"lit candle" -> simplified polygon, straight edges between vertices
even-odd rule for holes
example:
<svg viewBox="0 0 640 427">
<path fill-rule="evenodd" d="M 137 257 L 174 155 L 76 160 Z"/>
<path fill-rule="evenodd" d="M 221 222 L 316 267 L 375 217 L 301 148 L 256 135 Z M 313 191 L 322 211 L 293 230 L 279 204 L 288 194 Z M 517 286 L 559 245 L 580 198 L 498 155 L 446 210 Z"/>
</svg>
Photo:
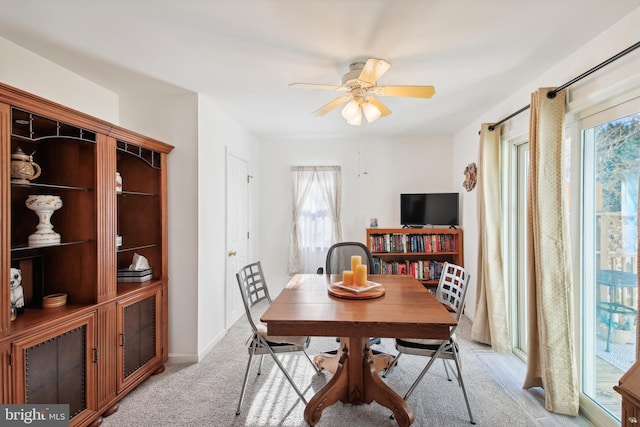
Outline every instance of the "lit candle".
<svg viewBox="0 0 640 427">
<path fill-rule="evenodd" d="M 356 286 L 364 287 L 367 283 L 367 266 L 363 264 L 360 264 L 356 266 L 355 277 L 355 282 Z"/>
<path fill-rule="evenodd" d="M 354 272 L 352 271 L 344 271 L 343 274 L 343 286 L 350 287 L 354 286 L 353 285 L 354 279 Z"/>
<path fill-rule="evenodd" d="M 351 257 L 351 271 L 355 273 L 357 270 L 356 271 L 356 266 L 361 264 L 362 263 L 362 259 L 361 256 L 353 255 Z"/>
</svg>

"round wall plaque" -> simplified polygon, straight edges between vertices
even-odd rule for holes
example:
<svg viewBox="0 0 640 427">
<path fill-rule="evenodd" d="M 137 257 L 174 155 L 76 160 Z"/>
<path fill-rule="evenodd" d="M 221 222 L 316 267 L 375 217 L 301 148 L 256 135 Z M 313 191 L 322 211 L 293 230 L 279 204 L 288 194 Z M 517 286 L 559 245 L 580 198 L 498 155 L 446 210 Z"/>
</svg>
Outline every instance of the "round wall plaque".
<svg viewBox="0 0 640 427">
<path fill-rule="evenodd" d="M 476 185 L 477 177 L 477 167 L 475 163 L 471 163 L 466 166 L 464 173 L 465 179 L 463 183 L 463 187 L 468 191 L 470 191 L 474 189 Z"/>
</svg>

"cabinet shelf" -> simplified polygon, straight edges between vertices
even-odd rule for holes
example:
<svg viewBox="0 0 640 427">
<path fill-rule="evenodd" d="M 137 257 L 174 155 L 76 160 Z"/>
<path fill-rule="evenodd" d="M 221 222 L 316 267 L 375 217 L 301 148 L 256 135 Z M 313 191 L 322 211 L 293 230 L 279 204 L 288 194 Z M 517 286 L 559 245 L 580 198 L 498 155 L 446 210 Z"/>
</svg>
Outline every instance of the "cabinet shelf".
<svg viewBox="0 0 640 427">
<path fill-rule="evenodd" d="M 6 331 L 0 335 L 2 337 L 19 334 L 25 331 L 30 331 L 41 326 L 46 326 L 47 323 L 53 320 L 62 321 L 68 318 L 72 318 L 79 314 L 90 311 L 92 306 L 89 304 L 67 304 L 63 306 L 51 308 L 27 308 L 11 323 L 11 327 Z"/>
<path fill-rule="evenodd" d="M 31 250 L 35 250 L 51 248 L 56 247 L 76 245 L 84 244 L 93 242 L 93 240 L 81 240 L 77 241 L 69 241 L 63 242 L 47 245 L 31 246 L 24 244 L 18 245 L 11 248 L 11 252 L 17 252 Z"/>
<path fill-rule="evenodd" d="M 435 252 L 372 252 L 372 256 L 386 257 L 409 256 L 416 256 L 420 257 L 425 256 L 450 255 L 457 255 L 459 252 L 443 251 L 439 251 Z"/>
<path fill-rule="evenodd" d="M 121 253 L 134 251 L 149 248 L 153 248 L 157 247 L 160 243 L 152 243 L 148 244 L 145 244 L 126 246 L 121 247 L 117 249 L 117 252 Z"/>
<path fill-rule="evenodd" d="M 118 194 L 119 197 L 135 196 L 152 197 L 156 197 L 160 195 L 156 193 L 141 192 L 129 191 L 124 191 Z"/>
<path fill-rule="evenodd" d="M 63 190 L 84 191 L 89 192 L 94 191 L 94 188 L 80 187 L 65 185 L 54 184 L 36 183 L 30 183 L 26 184 L 20 183 L 12 183 L 11 184 L 13 188 L 43 188 L 59 190 Z"/>
</svg>

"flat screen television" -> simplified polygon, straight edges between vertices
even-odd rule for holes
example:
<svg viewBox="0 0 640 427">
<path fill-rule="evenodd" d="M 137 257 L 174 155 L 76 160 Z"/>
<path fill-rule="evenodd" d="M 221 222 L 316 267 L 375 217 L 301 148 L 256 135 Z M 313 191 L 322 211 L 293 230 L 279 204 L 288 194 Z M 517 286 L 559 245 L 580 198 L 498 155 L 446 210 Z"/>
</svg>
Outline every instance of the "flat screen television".
<svg viewBox="0 0 640 427">
<path fill-rule="evenodd" d="M 402 193 L 400 199 L 400 217 L 401 225 L 405 227 L 446 226 L 459 226 L 459 193 Z"/>
</svg>

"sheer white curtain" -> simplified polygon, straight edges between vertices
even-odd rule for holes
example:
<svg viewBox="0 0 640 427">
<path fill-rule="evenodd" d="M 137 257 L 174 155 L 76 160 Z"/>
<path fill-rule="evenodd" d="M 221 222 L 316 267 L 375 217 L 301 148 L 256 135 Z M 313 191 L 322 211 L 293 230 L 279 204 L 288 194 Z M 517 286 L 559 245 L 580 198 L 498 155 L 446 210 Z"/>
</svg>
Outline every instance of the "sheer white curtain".
<svg viewBox="0 0 640 427">
<path fill-rule="evenodd" d="M 331 244 L 342 240 L 342 236 L 340 216 L 341 198 L 341 170 L 339 166 L 295 166 L 291 168 L 292 186 L 292 219 L 289 254 L 289 263 L 288 270 L 290 274 L 315 272 L 317 268 L 324 265 L 326 253 Z"/>
</svg>

